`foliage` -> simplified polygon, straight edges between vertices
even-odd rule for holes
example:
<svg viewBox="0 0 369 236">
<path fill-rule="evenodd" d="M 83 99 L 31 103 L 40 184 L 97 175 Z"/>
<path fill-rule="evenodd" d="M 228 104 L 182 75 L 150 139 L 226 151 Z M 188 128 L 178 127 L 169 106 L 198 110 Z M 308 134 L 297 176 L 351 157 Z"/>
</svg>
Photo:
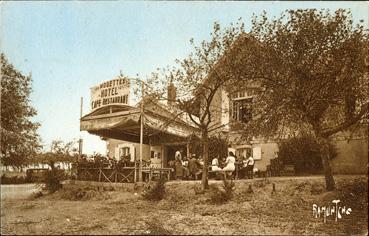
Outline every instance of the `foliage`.
<svg viewBox="0 0 369 236">
<path fill-rule="evenodd" d="M 337 190 L 338 194 L 338 199 L 350 205 L 350 206 L 354 206 L 358 209 L 363 210 L 367 207 L 368 199 L 368 180 L 364 177 L 360 177 L 352 180 L 352 182 L 346 181 L 341 184 Z"/>
<path fill-rule="evenodd" d="M 271 136 L 277 135 L 283 138 L 288 134 L 295 132 L 308 132 L 319 138 L 326 138 L 353 125 L 361 120 L 368 118 L 368 66 L 365 60 L 368 55 L 368 33 L 361 24 L 354 27 L 350 11 L 339 10 L 332 14 L 328 11 L 319 11 L 312 9 L 306 10 L 291 10 L 277 19 L 269 21 L 265 12 L 260 18 L 254 17 L 250 36 L 244 42 L 252 46 L 253 50 L 245 50 L 240 53 L 238 62 L 245 71 L 239 75 L 245 77 L 244 82 L 257 81 L 262 89 L 254 100 L 254 121 L 246 127 L 254 135 Z"/>
<path fill-rule="evenodd" d="M 232 199 L 235 188 L 235 185 L 233 181 L 227 180 L 223 180 L 223 185 L 221 186 L 214 185 L 210 185 L 210 199 L 212 203 L 218 204 L 222 204 L 227 202 L 231 199 Z"/>
<path fill-rule="evenodd" d="M 164 198 L 165 192 L 165 182 L 166 182 L 164 178 L 161 178 L 152 185 L 148 184 L 150 185 L 145 186 L 145 188 L 142 193 L 142 195 L 146 200 L 157 201 L 161 200 Z"/>
<path fill-rule="evenodd" d="M 193 134 L 188 138 L 189 146 L 189 152 L 192 154 L 196 154 L 196 156 L 198 156 L 202 155 L 203 150 L 201 140 L 199 137 Z"/>
<path fill-rule="evenodd" d="M 222 136 L 213 136 L 209 137 L 209 163 L 211 163 L 212 158 L 217 157 L 226 157 L 228 154 L 228 143 L 226 139 L 221 137 Z M 201 139 L 196 136 L 192 136 L 190 140 L 190 153 L 193 153 L 197 155 L 197 156 L 202 155 L 203 151 L 201 140 Z"/>
<path fill-rule="evenodd" d="M 57 169 L 53 169 L 46 172 L 45 175 L 44 183 L 45 185 L 44 189 L 50 191 L 50 192 L 54 192 L 62 187 L 61 181 L 62 179 L 61 173 L 55 170 Z"/>
<path fill-rule="evenodd" d="M 56 168 L 55 164 L 58 162 L 66 162 L 70 163 L 75 161 L 77 157 L 77 150 L 73 147 L 75 142 L 69 142 L 65 143 L 60 140 L 53 140 L 51 145 L 50 152 L 42 153 L 38 155 L 36 160 L 33 161 L 42 163 L 46 163 L 52 168 L 45 173 L 44 183 L 45 185 L 44 189 L 52 192 L 56 191 L 62 187 L 61 181 L 67 178 L 65 171 Z"/>
<path fill-rule="evenodd" d="M 227 140 L 219 136 L 211 136 L 209 139 L 209 157 L 212 158 L 217 157 L 224 158 L 228 156 L 228 144 Z M 209 160 L 209 164 L 211 161 L 212 160 Z"/>
<path fill-rule="evenodd" d="M 321 149 L 319 144 L 314 137 L 307 135 L 300 137 L 295 137 L 284 141 L 279 144 L 279 158 L 282 160 L 283 164 L 294 164 L 296 173 L 320 173 L 323 169 L 321 158 L 320 149 Z M 332 160 L 337 154 L 336 149 L 334 145 L 330 143 L 329 148 L 329 155 Z"/>
<path fill-rule="evenodd" d="M 88 186 L 84 187 L 80 187 L 71 185 L 66 188 L 59 191 L 60 193 L 60 197 L 63 199 L 75 201 L 81 200 L 85 201 L 86 200 L 106 200 L 110 198 L 110 195 L 106 193 L 106 192 L 105 188 L 99 188 Z"/>
<path fill-rule="evenodd" d="M 74 162 L 77 158 L 78 153 L 76 148 L 74 146 L 75 142 L 71 141 L 69 142 L 65 142 L 61 140 L 53 140 L 50 147 L 50 151 L 49 152 L 39 153 L 29 160 L 29 163 L 40 163 L 49 164 L 49 166 L 51 162 L 57 163 L 55 162 L 61 162 L 70 163 Z"/>
<path fill-rule="evenodd" d="M 209 146 L 209 132 L 214 130 L 220 125 L 218 120 L 219 116 L 223 111 L 222 107 L 214 106 L 213 101 L 219 94 L 219 90 L 229 81 L 233 78 L 231 74 L 224 73 L 224 69 L 220 69 L 220 64 L 225 65 L 233 59 L 223 56 L 226 51 L 231 48 L 236 39 L 244 32 L 244 24 L 239 22 L 235 25 L 232 24 L 229 28 L 222 29 L 218 23 L 214 23 L 213 31 L 209 41 L 202 41 L 198 46 L 192 38 L 190 42 L 193 48 L 193 52 L 186 58 L 182 60 L 176 60 L 177 67 L 163 69 L 153 73 L 148 82 L 153 88 L 161 88 L 161 90 L 148 91 L 162 99 L 170 99 L 166 96 L 166 84 L 174 84 L 177 88 L 176 100 L 171 99 L 177 107 L 184 111 L 191 122 L 199 129 L 202 143 L 202 155 L 205 163 L 203 169 L 202 185 L 204 189 L 208 187 L 208 175 L 207 170 L 208 166 Z M 194 114 L 198 115 L 195 118 Z"/>
<path fill-rule="evenodd" d="M 101 166 L 104 162 L 105 160 L 106 162 L 106 156 L 105 158 L 102 154 L 98 153 L 92 153 L 94 154 L 89 157 L 94 160 L 95 163 L 99 166 Z"/>
<path fill-rule="evenodd" d="M 28 159 L 32 157 L 41 147 L 37 130 L 40 124 L 36 122 L 32 122 L 31 118 L 37 114 L 36 110 L 30 105 L 30 95 L 32 91 L 32 80 L 31 76 L 24 76 L 11 65 L 6 59 L 4 54 L 0 54 L 1 68 L 1 130 L 0 134 L 1 138 L 1 161 L 3 165 L 20 167 L 26 163 Z"/>
<path fill-rule="evenodd" d="M 328 145 L 330 136 L 364 120 L 368 120 L 368 31 L 361 25 L 354 26 L 350 11 L 340 9 L 332 14 L 328 11 L 311 9 L 303 10 L 287 10 L 280 18 L 269 20 L 265 12 L 259 17 L 253 17 L 251 33 L 241 36 L 232 56 L 239 69 L 234 72 L 230 69 L 227 73 L 233 73 L 246 84 L 255 84 L 260 88 L 253 100 L 253 120 L 245 125 L 245 136 L 258 136 L 274 138 L 286 138 L 289 134 L 296 135 L 303 133 L 308 133 L 314 136 L 320 144 L 326 181 L 327 190 L 333 190 L 335 185 L 329 161 Z M 228 91 L 237 90 L 237 86 L 229 86 Z"/>
<path fill-rule="evenodd" d="M 4 174 L 0 176 L 2 177 L 1 178 L 0 183 L 3 184 L 20 184 L 29 183 L 29 181 L 26 177 L 22 176 L 9 176 L 9 177 Z"/>
</svg>

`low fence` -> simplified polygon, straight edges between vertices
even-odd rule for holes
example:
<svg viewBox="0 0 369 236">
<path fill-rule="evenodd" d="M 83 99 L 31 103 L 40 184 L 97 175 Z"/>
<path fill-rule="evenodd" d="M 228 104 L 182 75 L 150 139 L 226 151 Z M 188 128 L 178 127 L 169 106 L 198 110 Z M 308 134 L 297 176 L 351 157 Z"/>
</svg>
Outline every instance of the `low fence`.
<svg viewBox="0 0 369 236">
<path fill-rule="evenodd" d="M 117 165 L 113 166 L 109 166 L 105 165 L 104 166 L 96 167 L 85 165 L 77 165 L 77 180 L 86 181 L 106 182 L 113 183 L 133 183 L 138 181 L 138 167 L 125 167 Z M 174 170 L 171 168 L 159 168 L 143 167 L 142 170 L 143 180 L 146 181 L 161 178 L 165 178 L 166 180 L 170 180 L 171 172 Z"/>
<path fill-rule="evenodd" d="M 134 167 L 124 167 L 117 169 L 119 168 L 94 168 L 78 167 L 77 170 L 77 180 L 88 181 L 108 182 L 113 183 L 131 183 L 135 182 L 136 176 L 136 172 Z"/>
</svg>

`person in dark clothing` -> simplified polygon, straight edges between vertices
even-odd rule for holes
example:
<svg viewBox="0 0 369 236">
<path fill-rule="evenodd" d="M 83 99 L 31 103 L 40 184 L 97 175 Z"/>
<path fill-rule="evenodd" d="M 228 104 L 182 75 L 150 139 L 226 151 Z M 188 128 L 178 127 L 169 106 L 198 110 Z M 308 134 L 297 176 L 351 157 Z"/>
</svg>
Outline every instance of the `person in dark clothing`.
<svg viewBox="0 0 369 236">
<path fill-rule="evenodd" d="M 201 172 L 202 166 L 198 159 L 197 159 L 195 154 L 194 153 L 189 161 L 188 165 L 189 173 L 191 178 L 197 179 L 197 177 Z"/>
<path fill-rule="evenodd" d="M 247 177 L 253 179 L 253 175 L 254 165 L 255 162 L 252 156 L 253 155 L 249 155 L 248 159 L 247 160 Z"/>
</svg>

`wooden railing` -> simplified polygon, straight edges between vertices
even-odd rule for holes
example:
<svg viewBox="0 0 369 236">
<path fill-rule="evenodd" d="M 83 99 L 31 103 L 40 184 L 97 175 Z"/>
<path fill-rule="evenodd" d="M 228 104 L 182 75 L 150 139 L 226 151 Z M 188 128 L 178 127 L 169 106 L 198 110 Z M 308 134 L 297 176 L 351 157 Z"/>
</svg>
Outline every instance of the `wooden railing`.
<svg viewBox="0 0 369 236">
<path fill-rule="evenodd" d="M 115 183 L 133 183 L 137 181 L 138 173 L 138 168 L 133 167 L 111 166 L 103 165 L 99 167 L 94 166 L 90 165 L 91 166 L 85 165 L 77 165 L 77 180 L 90 181 L 106 182 Z M 164 178 L 169 181 L 170 180 L 171 172 L 174 170 L 171 168 L 159 168 L 143 167 L 142 169 L 144 181 L 155 180 L 153 179 Z"/>
</svg>

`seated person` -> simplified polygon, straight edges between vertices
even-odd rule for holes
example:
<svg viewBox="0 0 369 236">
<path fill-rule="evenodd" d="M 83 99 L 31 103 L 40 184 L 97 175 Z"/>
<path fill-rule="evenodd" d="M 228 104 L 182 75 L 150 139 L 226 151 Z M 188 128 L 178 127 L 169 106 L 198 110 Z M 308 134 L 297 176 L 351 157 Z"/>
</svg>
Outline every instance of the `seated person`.
<svg viewBox="0 0 369 236">
<path fill-rule="evenodd" d="M 213 157 L 211 168 L 212 171 L 219 171 L 223 170 L 219 167 L 219 162 L 217 157 L 215 157 L 214 159 Z"/>
<path fill-rule="evenodd" d="M 195 154 L 194 153 L 189 161 L 188 167 L 189 171 L 190 177 L 193 178 L 197 179 L 198 175 L 202 173 L 202 166 L 198 159 L 197 159 Z"/>
<path fill-rule="evenodd" d="M 233 152 L 229 152 L 229 156 L 227 157 L 225 163 L 225 167 L 221 170 L 225 171 L 229 171 L 233 172 L 235 169 L 235 158 Z"/>
<path fill-rule="evenodd" d="M 221 170 L 225 172 L 230 172 L 231 176 L 232 174 L 235 170 L 235 157 L 233 153 L 234 152 L 229 152 L 229 155 L 226 160 L 225 164 L 226 164 L 224 168 Z"/>
</svg>

